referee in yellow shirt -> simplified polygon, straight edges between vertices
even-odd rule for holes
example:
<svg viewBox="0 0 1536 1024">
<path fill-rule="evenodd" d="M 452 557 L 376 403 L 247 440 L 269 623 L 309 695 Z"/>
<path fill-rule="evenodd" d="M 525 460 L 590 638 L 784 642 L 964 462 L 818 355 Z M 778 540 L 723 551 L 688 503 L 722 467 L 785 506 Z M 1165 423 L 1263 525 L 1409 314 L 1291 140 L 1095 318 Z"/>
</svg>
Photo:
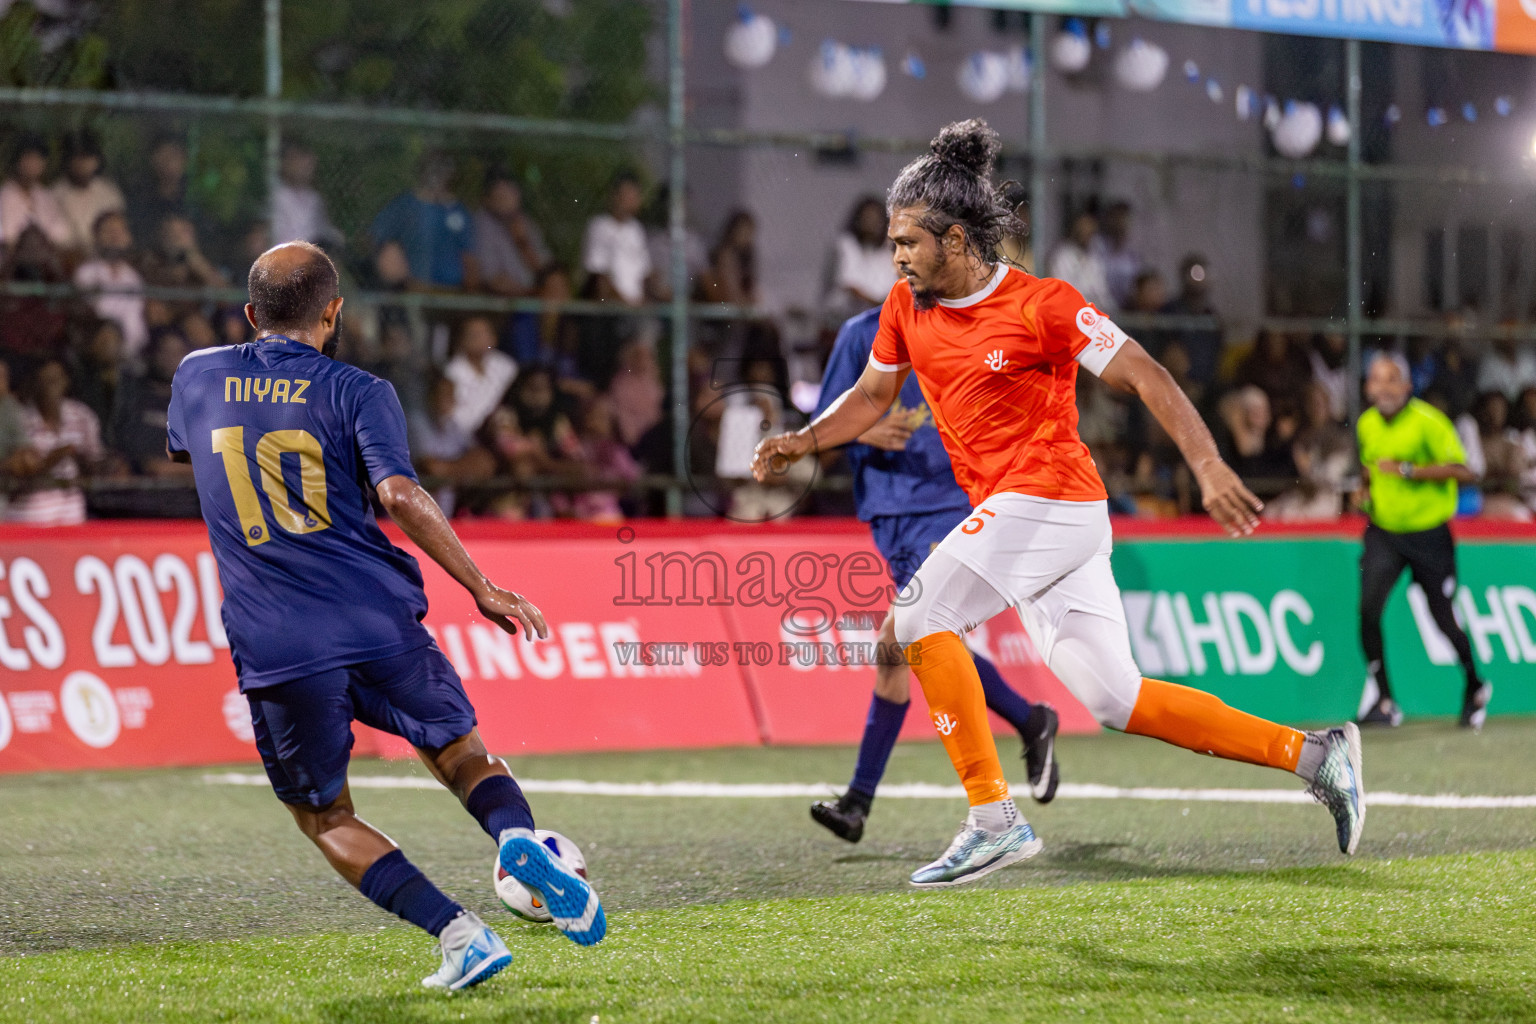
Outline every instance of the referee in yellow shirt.
<svg viewBox="0 0 1536 1024">
<path fill-rule="evenodd" d="M 1392 695 L 1385 664 L 1381 618 L 1387 599 L 1406 566 L 1423 590 L 1432 617 L 1456 651 L 1466 678 L 1460 725 L 1478 730 L 1482 727 L 1493 687 L 1480 679 L 1467 636 L 1455 620 L 1452 603 L 1457 586 L 1454 543 L 1448 523 L 1457 509 L 1457 483 L 1474 483 L 1478 477 L 1465 465 L 1465 454 L 1452 422 L 1436 408 L 1413 397 L 1407 361 L 1395 354 L 1377 354 L 1369 366 L 1365 388 L 1370 407 L 1360 416 L 1357 427 L 1360 456 L 1369 490 L 1356 496 L 1371 519 L 1363 538 L 1360 614 L 1362 643 L 1368 670 L 1359 723 L 1396 726 L 1404 718 Z"/>
</svg>

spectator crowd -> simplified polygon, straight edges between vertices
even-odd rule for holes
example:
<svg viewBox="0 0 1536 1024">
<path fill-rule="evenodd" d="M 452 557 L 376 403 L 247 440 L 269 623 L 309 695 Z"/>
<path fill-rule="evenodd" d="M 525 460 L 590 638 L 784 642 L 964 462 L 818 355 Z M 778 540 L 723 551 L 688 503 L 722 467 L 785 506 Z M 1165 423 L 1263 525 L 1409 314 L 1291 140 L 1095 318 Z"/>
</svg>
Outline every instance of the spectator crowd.
<svg viewBox="0 0 1536 1024">
<path fill-rule="evenodd" d="M 665 184 L 650 193 L 635 173 L 615 175 L 597 214 L 586 222 L 575 262 L 561 262 L 514 175 L 493 167 L 467 197 L 453 157 L 431 152 L 420 160 L 416 180 L 350 236 L 332 222 L 313 151 L 289 141 L 265 216 L 233 232 L 206 216 L 188 189 L 188 145 L 175 134 L 155 138 L 137 175 L 116 180 L 93 133 L 80 129 L 55 140 L 24 134 L 12 145 L 0 201 L 0 517 L 14 523 L 67 524 L 100 514 L 197 514 L 187 468 L 164 459 L 166 409 L 175 368 L 191 350 L 252 340 L 240 301 L 209 301 L 208 290 L 239 287 L 253 258 L 273 243 L 303 238 L 332 251 L 349 281 L 379 298 L 350 317 L 341 355 L 392 382 L 405 409 L 417 466 L 449 513 L 507 518 L 568 517 L 605 521 L 661 511 L 656 490 L 634 486 L 646 474 L 671 475 L 675 443 L 664 366 L 663 325 L 645 307 L 671 299 L 675 253 Z M 1343 333 L 1293 334 L 1266 329 L 1246 340 L 1224 325 L 1212 302 L 1212 270 L 1199 253 L 1184 257 L 1172 286 L 1137 254 L 1131 205 L 1115 202 L 1077 211 L 1044 267 L 1126 322 L 1212 424 L 1224 456 L 1282 519 L 1333 518 L 1342 513 L 1360 472 L 1346 415 L 1352 388 Z M 762 488 L 748 480 L 745 455 L 763 434 L 796 421 L 786 360 L 775 319 L 764 315 L 756 220 L 741 208 L 725 217 L 711 243 L 689 226 L 681 256 L 691 300 L 734 308 L 694 323 L 687 357 L 689 433 L 683 441 L 694 491 L 688 510 L 758 517 L 783 513 L 799 495 L 798 488 Z M 1504 337 L 1479 346 L 1460 318 L 1437 337 L 1414 337 L 1404 347 L 1416 393 L 1454 418 L 1481 485 L 1462 494 L 1466 513 L 1527 520 L 1536 506 L 1536 355 Z M 1200 499 L 1172 441 L 1142 408 L 1080 375 L 1080 426 L 1120 513 L 1157 517 L 1198 511 Z M 843 318 L 880 303 L 895 280 L 881 197 L 863 196 L 827 243 L 817 320 L 822 355 Z M 441 311 L 407 297 L 425 292 L 541 301 L 511 315 Z M 1004 247 L 1015 263 L 1026 261 L 1026 240 L 1012 237 Z M 838 499 L 821 498 L 816 507 L 840 511 Z"/>
</svg>

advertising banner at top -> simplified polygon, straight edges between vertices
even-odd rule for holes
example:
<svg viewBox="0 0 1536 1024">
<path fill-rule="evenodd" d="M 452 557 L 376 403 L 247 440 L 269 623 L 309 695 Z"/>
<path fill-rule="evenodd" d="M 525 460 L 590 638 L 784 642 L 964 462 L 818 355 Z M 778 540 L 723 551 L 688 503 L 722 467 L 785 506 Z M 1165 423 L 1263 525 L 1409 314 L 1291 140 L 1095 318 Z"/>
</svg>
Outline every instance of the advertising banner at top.
<svg viewBox="0 0 1536 1024">
<path fill-rule="evenodd" d="M 1177 23 L 1236 28 L 1278 33 L 1345 38 L 1417 45 L 1536 54 L 1536 0 L 953 0 L 962 4 L 1087 17 L 1143 17 Z M 873 0 L 877 2 L 919 2 L 923 0 Z"/>
</svg>

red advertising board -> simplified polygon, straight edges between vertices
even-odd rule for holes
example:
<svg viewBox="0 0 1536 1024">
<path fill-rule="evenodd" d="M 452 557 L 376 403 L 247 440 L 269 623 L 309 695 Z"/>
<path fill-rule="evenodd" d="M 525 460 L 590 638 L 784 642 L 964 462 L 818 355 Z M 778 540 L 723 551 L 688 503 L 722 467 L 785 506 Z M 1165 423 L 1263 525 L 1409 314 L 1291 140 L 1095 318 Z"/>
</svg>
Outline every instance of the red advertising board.
<svg viewBox="0 0 1536 1024">
<path fill-rule="evenodd" d="M 874 632 L 892 597 L 881 566 L 860 523 L 808 522 L 751 530 L 713 524 L 642 522 L 620 530 L 579 526 L 472 524 L 464 530 L 467 547 L 489 576 L 529 595 L 546 613 L 552 636 L 536 644 L 508 636 L 479 618 L 468 596 L 433 564 L 422 560 L 431 609 L 426 623 L 463 678 L 491 748 L 511 753 L 857 741 L 874 677 L 870 656 Z M 239 695 L 220 618 L 218 577 L 201 523 L 101 523 L 60 530 L 0 529 L 0 772 L 213 763 L 254 759 L 248 711 Z M 1094 724 L 1041 665 L 1011 611 L 972 636 L 1024 694 L 1056 702 L 1071 729 Z M 402 742 L 363 729 L 358 752 L 410 756 Z M 933 737 L 917 688 L 904 736 Z"/>
</svg>

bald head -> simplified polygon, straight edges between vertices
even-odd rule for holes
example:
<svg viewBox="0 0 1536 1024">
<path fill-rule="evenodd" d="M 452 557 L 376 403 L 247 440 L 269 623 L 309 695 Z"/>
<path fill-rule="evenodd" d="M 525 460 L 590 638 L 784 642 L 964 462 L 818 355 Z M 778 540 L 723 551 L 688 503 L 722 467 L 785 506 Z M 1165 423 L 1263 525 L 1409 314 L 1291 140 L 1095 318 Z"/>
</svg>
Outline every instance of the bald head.
<svg viewBox="0 0 1536 1024">
<path fill-rule="evenodd" d="M 314 329 L 324 319 L 327 308 L 339 291 L 339 278 L 333 263 L 323 250 L 307 242 L 289 242 L 272 248 L 261 255 L 252 266 L 248 280 L 252 320 L 259 331 L 278 332 Z"/>
<path fill-rule="evenodd" d="M 1411 370 L 1405 358 L 1399 354 L 1391 352 L 1379 352 L 1371 360 L 1368 367 L 1365 384 L 1366 397 L 1382 415 L 1390 419 L 1405 406 L 1412 394 Z"/>
</svg>

